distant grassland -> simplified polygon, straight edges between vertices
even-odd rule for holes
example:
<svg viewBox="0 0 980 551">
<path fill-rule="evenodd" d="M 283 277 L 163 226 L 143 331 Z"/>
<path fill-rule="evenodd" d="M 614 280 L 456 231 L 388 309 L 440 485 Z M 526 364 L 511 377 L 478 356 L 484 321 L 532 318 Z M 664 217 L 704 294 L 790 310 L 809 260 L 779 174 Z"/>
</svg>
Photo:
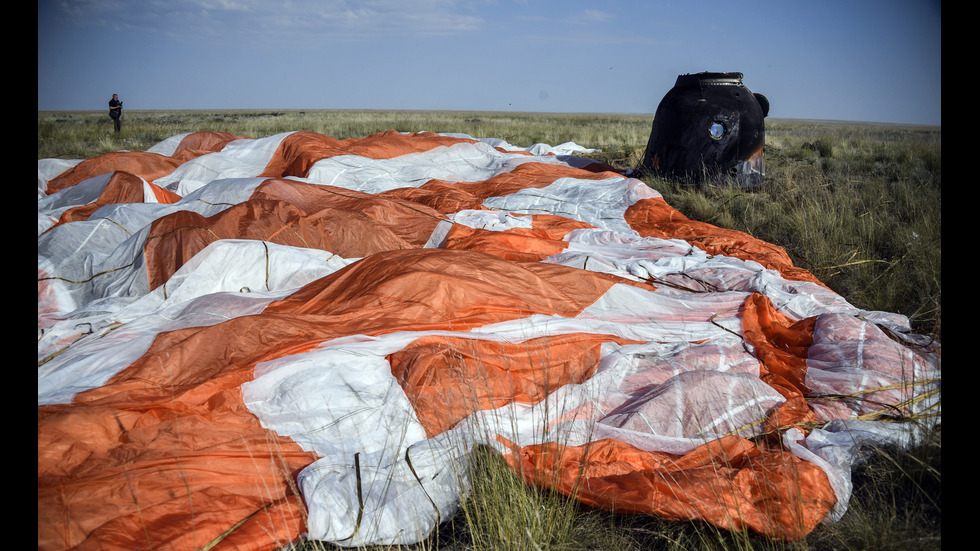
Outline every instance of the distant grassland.
<svg viewBox="0 0 980 551">
<path fill-rule="evenodd" d="M 404 132 L 466 133 L 472 136 L 501 138 L 517 145 L 540 143 L 556 144 L 571 141 L 594 148 L 619 149 L 646 142 L 652 117 L 634 115 L 488 112 L 332 110 L 300 111 L 274 111 L 125 111 L 121 136 L 114 136 L 107 112 L 38 112 L 38 157 L 84 158 L 121 149 L 141 151 L 175 134 L 199 130 L 220 131 L 256 138 L 297 130 L 308 130 L 341 139 L 356 138 L 392 129 Z"/>
<path fill-rule="evenodd" d="M 858 123 L 769 120 L 766 137 L 767 183 L 759 190 L 744 190 L 731 186 L 701 188 L 645 176 L 643 180 L 662 193 L 670 204 L 691 218 L 742 231 L 784 247 L 797 265 L 810 270 L 829 286 L 860 308 L 898 312 L 909 316 L 917 329 L 941 335 L 941 132 L 939 128 Z M 463 133 L 476 137 L 496 137 L 520 146 L 573 142 L 603 151 L 589 156 L 623 170 L 638 167 L 650 132 L 652 115 L 483 112 L 285 110 L 281 111 L 218 110 L 212 111 L 125 111 L 122 133 L 115 135 L 106 112 L 38 112 L 38 157 L 84 158 L 119 150 L 141 151 L 175 134 L 203 130 L 221 131 L 256 138 L 294 130 L 309 130 L 345 140 L 387 130 Z"/>
<path fill-rule="evenodd" d="M 663 194 L 668 202 L 690 218 L 741 231 L 784 247 L 797 265 L 807 269 L 859 308 L 908 314 L 917 330 L 941 339 L 941 128 L 930 127 L 768 120 L 766 131 L 766 182 L 760 189 L 744 190 L 731 185 L 701 187 L 645 176 L 642 180 Z M 839 524 L 818 527 L 805 541 L 790 543 L 763 540 L 745 533 L 731 533 L 699 523 L 667 522 L 644 516 L 619 515 L 588 509 L 567 498 L 523 484 L 496 454 L 482 453 L 474 468 L 475 488 L 455 518 L 442 526 L 434 538 L 411 549 L 941 549 L 941 427 L 928 433 L 925 442 L 909 451 L 880 450 L 854 475 L 855 487 L 848 512 Z M 119 150 L 141 151 L 175 134 L 201 130 L 221 131 L 256 138 L 294 130 L 309 130 L 342 139 L 357 138 L 385 130 L 446 132 L 500 138 L 519 146 L 573 142 L 603 151 L 588 156 L 622 170 L 638 168 L 650 131 L 652 115 L 382 111 L 140 111 L 124 112 L 123 131 L 116 137 L 106 112 L 38 112 L 38 157 L 84 158 Z M 333 549 L 333 545 L 310 543 L 300 549 Z"/>
</svg>

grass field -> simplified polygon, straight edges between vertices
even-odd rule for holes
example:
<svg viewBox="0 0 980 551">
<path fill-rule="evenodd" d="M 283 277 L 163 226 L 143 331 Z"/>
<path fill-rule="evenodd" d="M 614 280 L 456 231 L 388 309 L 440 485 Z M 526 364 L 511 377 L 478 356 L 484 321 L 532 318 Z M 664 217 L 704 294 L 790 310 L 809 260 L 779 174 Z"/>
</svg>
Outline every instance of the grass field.
<svg viewBox="0 0 980 551">
<path fill-rule="evenodd" d="M 941 132 L 940 128 L 776 120 L 766 124 L 766 182 L 760 189 L 746 190 L 734 186 L 698 187 L 646 176 L 642 179 L 665 196 L 668 202 L 690 218 L 741 231 L 784 247 L 798 266 L 808 269 L 858 308 L 905 313 L 916 330 L 941 340 Z M 475 467 L 480 485 L 457 516 L 420 548 L 475 549 L 733 549 L 926 549 L 941 548 L 941 429 L 912 451 L 876 450 L 855 476 L 856 485 L 849 512 L 839 524 L 819 527 L 807 540 L 790 544 L 725 532 L 702 524 L 669 522 L 589 510 L 564 497 L 527 487 L 491 453 L 482 454 Z M 382 130 L 450 132 L 504 139 L 516 145 L 573 142 L 603 151 L 589 156 L 623 170 L 638 168 L 649 134 L 652 116 L 639 115 L 472 112 L 288 111 L 126 112 L 121 134 L 114 135 L 108 115 L 102 112 L 38 113 L 38 157 L 85 158 L 112 151 L 145 149 L 174 134 L 199 130 L 218 130 L 249 137 L 261 137 L 292 130 L 309 130 L 340 138 L 362 137 Z M 526 512 L 521 514 L 511 504 L 513 494 Z"/>
</svg>

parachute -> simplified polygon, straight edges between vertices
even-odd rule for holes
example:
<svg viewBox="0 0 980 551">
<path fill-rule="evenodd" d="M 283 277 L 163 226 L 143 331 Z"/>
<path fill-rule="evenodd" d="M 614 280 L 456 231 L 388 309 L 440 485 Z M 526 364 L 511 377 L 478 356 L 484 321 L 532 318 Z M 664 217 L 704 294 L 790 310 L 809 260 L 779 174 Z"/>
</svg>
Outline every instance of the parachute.
<svg viewBox="0 0 980 551">
<path fill-rule="evenodd" d="M 213 132 L 177 135 L 144 152 L 117 152 L 78 162 L 38 161 L 38 548 L 198 549 L 215 542 L 227 549 L 273 549 L 302 535 L 346 545 L 416 543 L 453 514 L 468 487 L 466 465 L 477 446 L 493 447 L 529 483 L 553 488 L 594 507 L 702 521 L 792 541 L 846 511 L 855 452 L 864 442 L 909 444 L 918 432 L 908 424 L 881 422 L 882 413 L 925 413 L 939 403 L 940 351 L 898 314 L 858 310 L 793 263 L 781 248 L 744 234 L 688 219 L 642 182 L 580 157 L 575 144 L 521 148 L 496 139 L 392 131 L 344 141 L 305 131 L 254 139 Z"/>
</svg>

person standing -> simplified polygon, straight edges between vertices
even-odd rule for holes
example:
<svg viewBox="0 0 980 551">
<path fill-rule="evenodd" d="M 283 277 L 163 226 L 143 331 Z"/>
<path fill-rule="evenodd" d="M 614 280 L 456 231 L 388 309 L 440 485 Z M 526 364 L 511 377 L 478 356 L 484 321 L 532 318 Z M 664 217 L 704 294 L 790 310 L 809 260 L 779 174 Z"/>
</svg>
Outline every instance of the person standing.
<svg viewBox="0 0 980 551">
<path fill-rule="evenodd" d="M 121 114 L 123 103 L 118 98 L 118 94 L 114 94 L 108 104 L 109 108 L 109 115 L 112 119 L 114 123 L 115 132 L 120 132 L 121 126 Z"/>
</svg>

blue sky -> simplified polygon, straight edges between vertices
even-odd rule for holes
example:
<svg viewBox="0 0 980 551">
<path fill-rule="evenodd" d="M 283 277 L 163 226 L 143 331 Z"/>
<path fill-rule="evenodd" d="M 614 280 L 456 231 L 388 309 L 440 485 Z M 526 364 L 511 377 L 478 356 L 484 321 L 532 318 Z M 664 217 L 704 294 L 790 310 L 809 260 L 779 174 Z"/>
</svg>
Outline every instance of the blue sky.
<svg viewBox="0 0 980 551">
<path fill-rule="evenodd" d="M 706 71 L 742 71 L 746 86 L 769 97 L 772 117 L 941 124 L 941 3 L 937 0 L 858 1 L 712 1 L 567 0 L 560 2 L 525 0 L 292 0 L 277 2 L 257 0 L 38 0 L 38 110 L 102 110 L 115 91 L 130 109 L 328 109 L 332 108 L 652 113 L 679 74 Z"/>
</svg>

